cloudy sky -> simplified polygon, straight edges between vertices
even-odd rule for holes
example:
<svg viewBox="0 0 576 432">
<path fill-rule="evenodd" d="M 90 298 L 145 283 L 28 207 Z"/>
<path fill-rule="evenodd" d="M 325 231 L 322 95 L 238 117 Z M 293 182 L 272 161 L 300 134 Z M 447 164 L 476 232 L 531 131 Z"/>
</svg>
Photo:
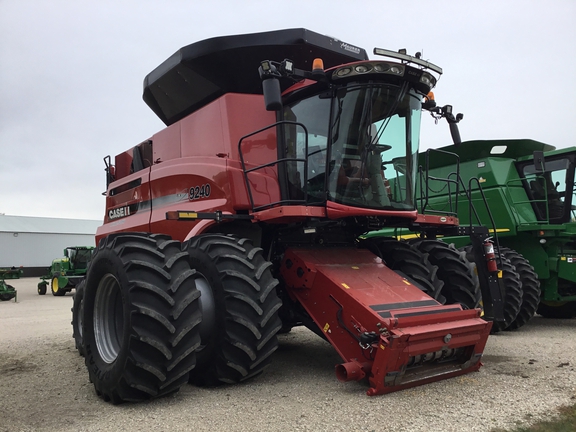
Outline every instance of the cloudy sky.
<svg viewBox="0 0 576 432">
<path fill-rule="evenodd" d="M 455 0 L 451 1 L 333 0 L 284 1 L 226 0 L 160 0 L 0 0 L 0 212 L 8 215 L 103 219 L 105 182 L 103 157 L 119 153 L 146 139 L 165 126 L 142 100 L 143 77 L 182 46 L 210 37 L 302 27 L 360 46 L 371 54 L 374 47 L 424 52 L 422 57 L 444 68 L 444 73 L 435 90 L 437 102 L 451 105 L 465 116 L 459 127 L 463 139 L 530 138 L 565 148 L 576 144 L 573 139 L 576 114 L 576 0 Z M 421 139 L 423 149 L 450 144 L 450 135 L 445 121 L 435 126 L 432 118 L 424 115 Z"/>
</svg>

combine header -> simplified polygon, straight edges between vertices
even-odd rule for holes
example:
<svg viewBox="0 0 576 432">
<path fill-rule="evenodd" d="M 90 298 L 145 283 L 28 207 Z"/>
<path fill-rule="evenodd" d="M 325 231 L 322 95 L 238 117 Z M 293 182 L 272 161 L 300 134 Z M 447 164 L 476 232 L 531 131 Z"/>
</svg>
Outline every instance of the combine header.
<svg viewBox="0 0 576 432">
<path fill-rule="evenodd" d="M 464 232 L 455 217 L 418 215 L 414 201 L 422 104 L 443 70 L 417 56 L 377 49 L 380 60 L 369 60 L 364 49 L 301 28 L 264 33 L 214 38 L 184 47 L 151 72 L 144 81 L 144 100 L 168 127 L 119 155 L 105 158 L 107 181 L 105 218 L 96 235 L 98 246 L 90 262 L 81 301 L 75 307 L 75 329 L 82 321 L 80 347 L 98 395 L 115 403 L 148 399 L 175 391 L 186 382 L 204 385 L 241 382 L 264 371 L 278 345 L 277 334 L 302 324 L 330 342 L 343 359 L 335 374 L 342 381 L 367 379 L 371 396 L 477 371 L 492 323 L 480 318 L 477 287 L 440 279 L 438 270 L 417 247 L 389 238 L 358 240 L 361 234 L 386 227 L 418 227 L 434 231 Z M 447 107 L 438 110 L 427 100 L 425 106 L 454 124 L 458 121 Z"/>
</svg>

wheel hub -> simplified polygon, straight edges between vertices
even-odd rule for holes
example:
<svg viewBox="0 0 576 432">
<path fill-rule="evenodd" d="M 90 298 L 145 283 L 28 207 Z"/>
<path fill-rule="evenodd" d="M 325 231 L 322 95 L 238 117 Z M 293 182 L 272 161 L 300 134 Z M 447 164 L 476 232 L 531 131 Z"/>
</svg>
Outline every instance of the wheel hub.
<svg viewBox="0 0 576 432">
<path fill-rule="evenodd" d="M 101 280 L 98 286 L 95 298 L 94 315 L 93 319 L 95 340 L 98 351 L 102 359 L 107 363 L 111 363 L 115 361 L 119 354 L 122 343 L 124 316 L 122 305 L 122 299 L 120 285 L 117 279 L 112 274 L 107 274 Z"/>
</svg>

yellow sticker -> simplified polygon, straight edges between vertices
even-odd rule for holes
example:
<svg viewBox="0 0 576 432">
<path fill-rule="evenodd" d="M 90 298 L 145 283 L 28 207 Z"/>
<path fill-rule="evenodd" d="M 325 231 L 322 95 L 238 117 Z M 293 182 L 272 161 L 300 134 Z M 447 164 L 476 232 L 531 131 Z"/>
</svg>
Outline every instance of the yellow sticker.
<svg viewBox="0 0 576 432">
<path fill-rule="evenodd" d="M 559 258 L 562 260 L 563 261 L 567 260 L 566 259 L 566 257 L 563 256 Z"/>
<path fill-rule="evenodd" d="M 195 212 L 179 212 L 179 217 L 182 218 L 189 218 L 196 219 L 197 217 L 197 213 Z"/>
<path fill-rule="evenodd" d="M 328 332 L 330 325 L 329 327 L 329 323 L 326 323 L 323 329 L 324 332 Z"/>
<path fill-rule="evenodd" d="M 503 276 L 503 272 L 504 271 L 500 270 L 498 272 L 498 277 L 500 280 Z"/>
<path fill-rule="evenodd" d="M 348 289 L 350 289 L 350 287 L 345 283 L 340 284 L 345 288 Z"/>
<path fill-rule="evenodd" d="M 380 347 L 382 350 L 385 350 L 385 346 L 381 344 Z"/>
<path fill-rule="evenodd" d="M 355 270 L 359 270 L 359 267 L 357 266 L 352 266 L 351 268 Z"/>
</svg>

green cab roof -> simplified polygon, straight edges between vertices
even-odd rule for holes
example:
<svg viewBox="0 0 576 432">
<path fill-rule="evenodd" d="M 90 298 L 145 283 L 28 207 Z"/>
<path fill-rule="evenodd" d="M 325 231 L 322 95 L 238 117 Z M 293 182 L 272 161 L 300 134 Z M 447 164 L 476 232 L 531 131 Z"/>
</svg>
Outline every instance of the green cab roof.
<svg viewBox="0 0 576 432">
<path fill-rule="evenodd" d="M 422 152 L 420 156 L 420 163 L 424 166 L 427 153 L 430 161 L 430 168 L 434 168 L 443 166 L 447 164 L 447 159 L 442 152 L 448 152 L 457 154 L 461 162 L 465 162 L 492 157 L 518 160 L 523 158 L 530 159 L 535 151 L 540 151 L 549 152 L 555 150 L 555 146 L 529 139 L 505 139 L 503 140 L 478 140 L 464 141 L 458 146 L 452 145 L 430 150 L 429 152 Z M 448 163 L 453 163 L 453 159 L 450 158 Z"/>
</svg>

